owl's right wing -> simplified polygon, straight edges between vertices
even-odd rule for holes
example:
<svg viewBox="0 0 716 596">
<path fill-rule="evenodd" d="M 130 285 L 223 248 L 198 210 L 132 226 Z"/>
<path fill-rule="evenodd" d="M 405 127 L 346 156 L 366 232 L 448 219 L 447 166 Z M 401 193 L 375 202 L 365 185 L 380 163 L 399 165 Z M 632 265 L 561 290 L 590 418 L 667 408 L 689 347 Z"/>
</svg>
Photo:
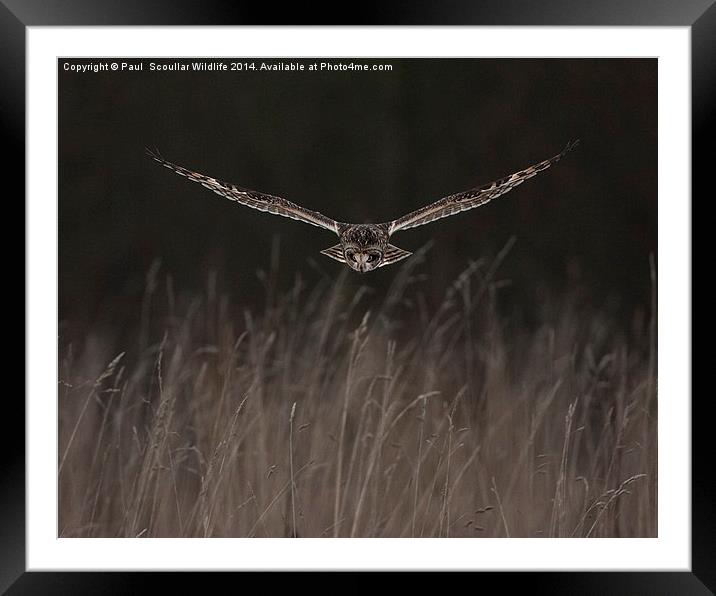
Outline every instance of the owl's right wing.
<svg viewBox="0 0 716 596">
<path fill-rule="evenodd" d="M 157 162 L 178 174 L 200 184 L 206 188 L 228 199 L 258 210 L 290 218 L 323 228 L 338 234 L 338 222 L 318 212 L 309 210 L 280 197 L 275 196 L 244 188 L 190 170 L 165 160 L 158 152 L 147 149 L 147 154 Z"/>
<path fill-rule="evenodd" d="M 438 219 L 480 206 L 495 198 L 508 192 L 525 181 L 559 161 L 568 152 L 577 146 L 580 141 L 576 140 L 570 142 L 561 152 L 553 157 L 533 165 L 511 175 L 485 185 L 448 196 L 388 223 L 389 235 L 402 230 L 424 225 Z"/>
</svg>

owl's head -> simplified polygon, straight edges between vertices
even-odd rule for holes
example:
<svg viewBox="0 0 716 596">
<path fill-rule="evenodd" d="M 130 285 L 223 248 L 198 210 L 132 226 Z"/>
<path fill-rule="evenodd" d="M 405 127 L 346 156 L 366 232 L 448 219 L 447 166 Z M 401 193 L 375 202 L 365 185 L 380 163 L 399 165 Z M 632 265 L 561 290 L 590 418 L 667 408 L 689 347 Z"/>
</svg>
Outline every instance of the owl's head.
<svg viewBox="0 0 716 596">
<path fill-rule="evenodd" d="M 377 246 L 363 246 L 349 245 L 344 248 L 344 255 L 346 264 L 352 269 L 360 273 L 365 273 L 381 266 L 384 256 L 382 249 Z"/>
</svg>

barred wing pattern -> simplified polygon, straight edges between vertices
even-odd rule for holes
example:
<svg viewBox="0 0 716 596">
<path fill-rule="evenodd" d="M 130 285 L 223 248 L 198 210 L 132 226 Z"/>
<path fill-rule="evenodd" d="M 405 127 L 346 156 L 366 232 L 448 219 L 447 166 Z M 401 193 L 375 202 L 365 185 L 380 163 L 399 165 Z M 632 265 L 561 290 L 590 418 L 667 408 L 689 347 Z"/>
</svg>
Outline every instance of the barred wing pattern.
<svg viewBox="0 0 716 596">
<path fill-rule="evenodd" d="M 482 186 L 454 194 L 443 198 L 435 202 L 388 223 L 389 234 L 393 234 L 398 231 L 420 226 L 445 217 L 480 206 L 508 192 L 525 181 L 559 161 L 567 153 L 576 147 L 580 141 L 576 140 L 570 142 L 558 155 L 533 165 L 523 170 L 501 179 Z"/>
<path fill-rule="evenodd" d="M 338 233 L 338 222 L 320 213 L 306 209 L 283 198 L 236 186 L 188 169 L 165 160 L 158 152 L 147 149 L 147 154 L 160 164 L 181 175 L 228 199 L 258 210 L 294 219 Z"/>
</svg>

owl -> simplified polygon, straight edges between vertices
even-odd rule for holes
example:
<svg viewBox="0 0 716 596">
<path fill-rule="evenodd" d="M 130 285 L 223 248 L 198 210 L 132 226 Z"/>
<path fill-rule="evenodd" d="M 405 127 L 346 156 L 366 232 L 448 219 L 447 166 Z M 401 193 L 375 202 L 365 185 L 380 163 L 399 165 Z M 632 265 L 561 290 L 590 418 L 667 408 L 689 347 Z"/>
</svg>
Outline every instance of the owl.
<svg viewBox="0 0 716 596">
<path fill-rule="evenodd" d="M 557 162 L 578 145 L 578 139 L 568 143 L 559 154 L 505 177 L 487 184 L 447 196 L 392 221 L 374 224 L 357 224 L 340 222 L 317 212 L 305 208 L 280 197 L 244 188 L 185 168 L 165 160 L 158 152 L 147 149 L 148 155 L 160 164 L 220 195 L 240 204 L 262 211 L 290 218 L 329 230 L 338 236 L 339 243 L 320 252 L 325 255 L 346 265 L 356 272 L 363 273 L 400 261 L 413 254 L 391 244 L 390 240 L 393 234 L 480 206 L 506 193 Z"/>
</svg>

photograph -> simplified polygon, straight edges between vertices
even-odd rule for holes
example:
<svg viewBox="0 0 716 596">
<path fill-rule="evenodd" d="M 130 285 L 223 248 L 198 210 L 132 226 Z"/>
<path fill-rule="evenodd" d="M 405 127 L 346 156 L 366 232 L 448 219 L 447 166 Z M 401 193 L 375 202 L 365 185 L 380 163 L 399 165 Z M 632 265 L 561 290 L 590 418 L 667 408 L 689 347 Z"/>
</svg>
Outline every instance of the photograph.
<svg viewBox="0 0 716 596">
<path fill-rule="evenodd" d="M 317 58 L 61 57 L 57 57 L 57 490 L 56 538 L 658 538 L 657 206 L 658 192 L 658 58 Z"/>
</svg>

